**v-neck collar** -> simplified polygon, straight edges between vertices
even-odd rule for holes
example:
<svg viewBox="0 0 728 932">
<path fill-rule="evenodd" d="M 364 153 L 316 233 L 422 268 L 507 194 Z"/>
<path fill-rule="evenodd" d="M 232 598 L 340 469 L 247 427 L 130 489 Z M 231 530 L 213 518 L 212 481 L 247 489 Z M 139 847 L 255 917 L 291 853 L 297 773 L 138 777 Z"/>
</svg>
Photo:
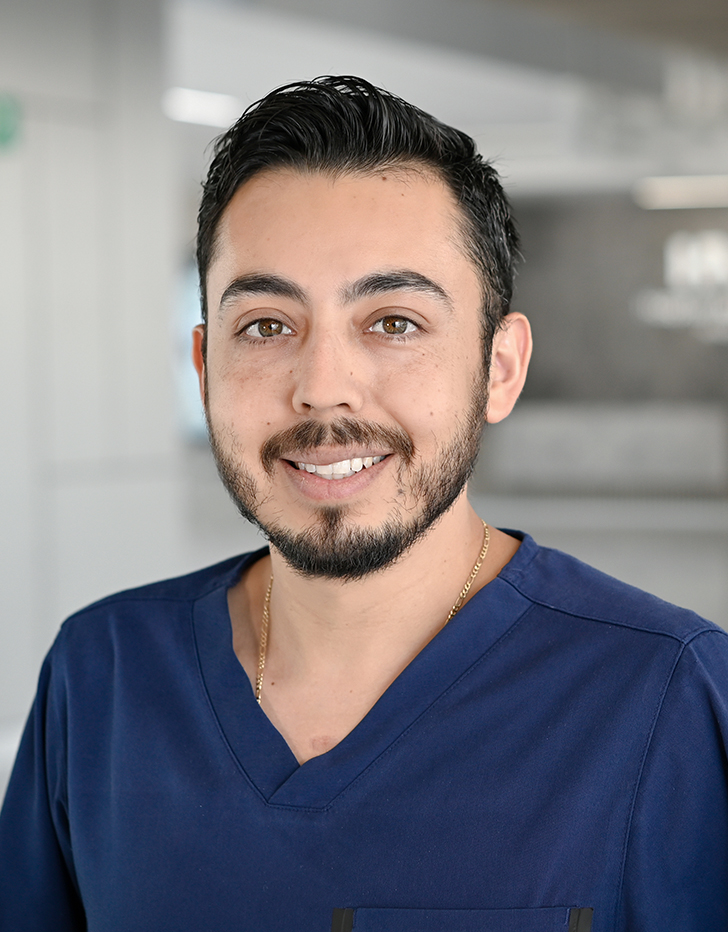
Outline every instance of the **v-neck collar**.
<svg viewBox="0 0 728 932">
<path fill-rule="evenodd" d="M 242 573 L 268 551 L 264 550 L 247 555 L 219 580 L 219 585 L 194 603 L 193 622 L 202 675 L 213 711 L 225 741 L 254 790 L 270 805 L 320 810 L 326 807 L 398 740 L 405 740 L 409 729 L 460 677 L 464 676 L 530 606 L 530 602 L 506 581 L 504 572 L 481 589 L 425 647 L 400 674 L 355 728 L 332 749 L 299 765 L 289 746 L 256 702 L 252 686 L 233 649 L 227 593 Z M 524 534 L 522 544 L 506 568 L 511 571 L 524 568 L 539 548 L 529 536 Z"/>
</svg>

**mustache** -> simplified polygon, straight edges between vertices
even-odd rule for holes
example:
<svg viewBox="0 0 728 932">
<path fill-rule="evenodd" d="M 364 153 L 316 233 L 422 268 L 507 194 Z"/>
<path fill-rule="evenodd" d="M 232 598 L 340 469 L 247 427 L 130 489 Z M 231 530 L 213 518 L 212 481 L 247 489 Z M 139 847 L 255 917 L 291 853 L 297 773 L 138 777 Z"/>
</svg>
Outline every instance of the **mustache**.
<svg viewBox="0 0 728 932">
<path fill-rule="evenodd" d="M 286 454 L 309 452 L 319 447 L 358 444 L 384 448 L 398 454 L 407 465 L 414 457 L 415 449 L 414 444 L 408 434 L 400 428 L 389 427 L 369 422 L 345 418 L 340 418 L 330 422 L 306 421 L 272 435 L 263 445 L 261 452 L 261 462 L 267 474 L 272 474 L 277 460 L 291 458 Z"/>
</svg>

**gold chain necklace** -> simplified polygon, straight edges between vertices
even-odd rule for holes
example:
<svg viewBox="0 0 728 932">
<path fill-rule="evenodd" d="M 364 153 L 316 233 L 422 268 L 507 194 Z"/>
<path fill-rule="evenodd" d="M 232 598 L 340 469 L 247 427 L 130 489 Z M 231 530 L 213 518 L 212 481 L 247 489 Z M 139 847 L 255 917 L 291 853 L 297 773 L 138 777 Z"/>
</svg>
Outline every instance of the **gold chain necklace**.
<svg viewBox="0 0 728 932">
<path fill-rule="evenodd" d="M 270 604 L 273 582 L 273 575 L 271 574 L 264 601 L 261 627 L 259 652 L 255 691 L 256 702 L 261 703 L 263 682 L 267 653 L 267 649 L 270 614 Z M 488 525 L 483 520 L 484 535 L 482 548 L 467 580 L 449 613 L 442 627 L 444 627 L 461 608 L 469 591 L 473 584 L 484 561 L 488 551 L 490 536 Z"/>
</svg>

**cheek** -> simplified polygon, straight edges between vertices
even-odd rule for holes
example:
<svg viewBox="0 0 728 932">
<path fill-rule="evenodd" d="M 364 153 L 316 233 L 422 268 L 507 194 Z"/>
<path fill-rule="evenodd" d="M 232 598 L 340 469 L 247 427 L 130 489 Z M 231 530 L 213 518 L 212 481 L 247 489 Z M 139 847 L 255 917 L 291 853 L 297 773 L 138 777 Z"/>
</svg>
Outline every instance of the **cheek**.
<svg viewBox="0 0 728 932">
<path fill-rule="evenodd" d="M 283 368 L 279 365 L 272 365 L 270 360 L 251 358 L 251 354 L 245 357 L 230 351 L 213 352 L 208 351 L 208 378 L 209 406 L 212 411 L 227 412 L 237 418 L 257 416 L 277 406 L 287 391 L 286 373 L 291 367 Z"/>
<path fill-rule="evenodd" d="M 414 439 L 418 448 L 423 450 L 436 446 L 449 436 L 463 411 L 468 409 L 471 403 L 473 387 L 473 366 L 470 359 L 443 359 L 424 352 L 419 359 L 397 369 L 380 382 L 382 405 Z"/>
</svg>

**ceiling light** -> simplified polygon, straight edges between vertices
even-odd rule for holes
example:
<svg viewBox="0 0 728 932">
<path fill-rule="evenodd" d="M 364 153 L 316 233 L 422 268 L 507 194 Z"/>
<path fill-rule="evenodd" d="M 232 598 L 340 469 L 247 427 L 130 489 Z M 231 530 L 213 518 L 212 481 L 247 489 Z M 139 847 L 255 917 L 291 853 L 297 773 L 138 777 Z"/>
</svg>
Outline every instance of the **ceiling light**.
<svg viewBox="0 0 728 932">
<path fill-rule="evenodd" d="M 632 190 L 633 199 L 641 207 L 648 210 L 667 209 L 695 209 L 728 207 L 728 175 L 701 175 L 697 176 L 670 176 L 645 178 L 635 184 Z"/>
<path fill-rule="evenodd" d="M 162 108 L 166 116 L 176 121 L 226 128 L 236 121 L 243 109 L 243 103 L 239 98 L 230 95 L 177 87 L 167 89 L 162 100 Z"/>
</svg>

